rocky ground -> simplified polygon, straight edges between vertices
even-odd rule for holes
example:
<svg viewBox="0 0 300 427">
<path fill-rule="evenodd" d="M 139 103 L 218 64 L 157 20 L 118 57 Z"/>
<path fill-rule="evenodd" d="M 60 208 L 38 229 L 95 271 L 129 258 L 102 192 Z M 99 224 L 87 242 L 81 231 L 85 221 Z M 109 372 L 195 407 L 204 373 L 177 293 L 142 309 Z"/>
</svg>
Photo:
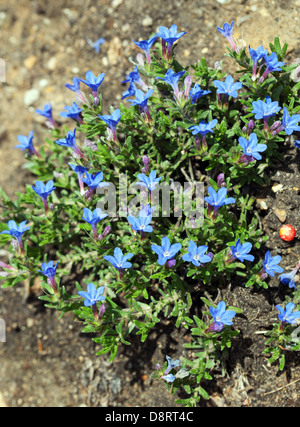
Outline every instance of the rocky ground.
<svg viewBox="0 0 300 427">
<path fill-rule="evenodd" d="M 218 60 L 223 60 L 224 70 L 231 71 L 230 59 L 224 57 L 226 42 L 215 28 L 235 19 L 235 36 L 239 45 L 266 46 L 278 35 L 282 42 L 289 42 L 289 60 L 300 57 L 299 38 L 299 0 L 268 0 L 261 2 L 254 0 L 179 0 L 170 2 L 137 0 L 54 0 L 50 2 L 39 0 L 0 0 L 0 54 L 6 65 L 6 83 L 0 83 L 1 110 L 0 115 L 0 185 L 13 199 L 16 192 L 22 192 L 26 183 L 32 183 L 30 173 L 23 168 L 25 164 L 23 154 L 14 148 L 17 136 L 34 130 L 36 146 L 41 145 L 46 132 L 41 118 L 33 112 L 48 102 L 52 102 L 55 119 L 62 120 L 58 114 L 73 101 L 73 95 L 63 86 L 75 76 L 83 77 L 89 69 L 96 74 L 106 73 L 102 88 L 106 113 L 111 105 L 117 106 L 124 89 L 120 83 L 132 68 L 129 58 L 135 56 L 138 52 L 131 40 L 147 39 L 161 25 L 169 27 L 175 22 L 179 30 L 188 32 L 177 48 L 178 59 L 186 66 L 204 56 L 211 66 Z M 145 346 L 136 341 L 133 346 L 122 350 L 112 366 L 107 358 L 94 356 L 97 350 L 89 337 L 80 334 L 81 327 L 69 315 L 60 320 L 57 313 L 43 309 L 37 298 L 28 300 L 24 285 L 0 291 L 0 317 L 7 321 L 7 342 L 0 345 L 0 406 L 174 406 L 174 398 L 149 377 L 157 361 L 162 361 L 166 353 L 175 356 L 184 339 L 180 331 L 173 330 L 171 324 L 152 334 Z M 299 406 L 300 375 L 299 358 L 295 357 L 290 361 L 288 371 L 279 375 L 276 366 L 268 367 L 266 358 L 261 354 L 266 339 L 258 333 L 268 327 L 275 302 L 279 300 L 278 283 L 274 282 L 269 291 L 252 292 L 241 287 L 227 290 L 224 295 L 233 306 L 242 301 L 244 315 L 237 318 L 237 327 L 243 331 L 237 342 L 236 357 L 230 361 L 226 378 L 218 378 L 208 386 L 213 398 L 205 406 Z M 299 259 L 299 243 L 297 239 L 291 244 L 283 243 L 277 235 L 281 223 L 292 223 L 299 231 L 299 193 L 300 189 L 299 156 L 288 140 L 282 148 L 282 160 L 271 172 L 273 181 L 271 187 L 260 190 L 258 206 L 264 231 L 269 235 L 268 248 L 284 256 L 284 267 L 293 267 Z M 102 36 L 106 41 L 98 55 L 88 44 L 88 39 L 95 40 Z"/>
</svg>

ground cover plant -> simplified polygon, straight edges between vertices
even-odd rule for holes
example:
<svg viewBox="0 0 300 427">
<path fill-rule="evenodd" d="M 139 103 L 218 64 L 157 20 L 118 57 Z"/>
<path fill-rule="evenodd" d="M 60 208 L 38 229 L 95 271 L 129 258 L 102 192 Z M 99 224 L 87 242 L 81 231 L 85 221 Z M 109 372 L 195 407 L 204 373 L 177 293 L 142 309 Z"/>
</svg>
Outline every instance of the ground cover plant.
<svg viewBox="0 0 300 427">
<path fill-rule="evenodd" d="M 126 86 L 119 109 L 113 110 L 102 104 L 101 85 L 106 84 L 105 74 L 96 75 L 91 71 L 67 84 L 65 89 L 74 91 L 74 103 L 60 115 L 71 119 L 68 127 L 60 128 L 49 104 L 36 111 L 46 117 L 47 136 L 40 152 L 35 149 L 33 131 L 18 136 L 18 147 L 26 152 L 27 166 L 34 177 L 25 194 L 19 194 L 16 202 L 11 201 L 1 189 L 2 213 L 0 243 L 6 247 L 10 243 L 12 255 L 9 264 L 1 263 L 3 287 L 13 286 L 28 278 L 32 282 L 39 275 L 44 295 L 40 297 L 47 307 L 58 310 L 63 314 L 70 311 L 84 323 L 83 332 L 93 334 L 95 342 L 101 346 L 99 354 L 110 353 L 112 362 L 120 345 L 130 345 L 131 335 L 139 335 L 144 342 L 152 329 L 166 318 L 172 318 L 177 328 L 183 328 L 190 337 L 190 358 L 159 361 L 153 376 L 175 392 L 183 389 L 186 395 L 179 402 L 194 407 L 201 398 L 209 399 L 201 381 L 211 379 L 215 369 L 225 370 L 225 357 L 239 331 L 234 328 L 234 317 L 242 312 L 241 308 L 227 306 L 226 301 L 218 300 L 218 289 L 232 283 L 239 286 L 268 288 L 268 279 L 281 272 L 279 281 L 287 285 L 286 305 L 278 307 L 278 322 L 268 334 L 265 347 L 271 362 L 279 361 L 279 369 L 285 368 L 285 349 L 299 350 L 296 322 L 300 317 L 299 296 L 293 280 L 299 265 L 291 272 L 283 272 L 278 255 L 263 251 L 264 237 L 261 232 L 257 215 L 253 210 L 254 197 L 249 194 L 249 185 L 268 183 L 268 168 L 278 156 L 278 147 L 286 137 L 300 130 L 298 91 L 300 86 L 291 79 L 291 72 L 297 67 L 284 62 L 287 45 L 282 46 L 277 37 L 269 47 L 239 48 L 232 39 L 232 23 L 217 29 L 231 43 L 227 53 L 237 65 L 237 74 L 228 76 L 219 62 L 209 69 L 204 58 L 186 69 L 177 62 L 175 52 L 187 35 L 177 31 L 176 25 L 162 28 L 148 40 L 132 42 L 141 49 L 125 82 Z M 70 272 L 76 273 L 76 283 L 69 281 Z M 160 191 L 163 197 L 162 204 L 158 203 Z"/>
</svg>

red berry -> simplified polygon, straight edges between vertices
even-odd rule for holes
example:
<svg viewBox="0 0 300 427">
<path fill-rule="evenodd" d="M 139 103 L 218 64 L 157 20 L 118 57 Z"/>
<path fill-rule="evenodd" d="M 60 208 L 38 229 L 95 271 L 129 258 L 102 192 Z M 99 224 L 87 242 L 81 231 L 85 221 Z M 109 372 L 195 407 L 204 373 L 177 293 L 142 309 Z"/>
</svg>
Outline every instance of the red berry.
<svg viewBox="0 0 300 427">
<path fill-rule="evenodd" d="M 295 236 L 296 233 L 294 227 L 291 225 L 285 224 L 287 225 L 284 225 L 280 228 L 279 235 L 282 240 L 289 242 L 293 240 Z"/>
</svg>

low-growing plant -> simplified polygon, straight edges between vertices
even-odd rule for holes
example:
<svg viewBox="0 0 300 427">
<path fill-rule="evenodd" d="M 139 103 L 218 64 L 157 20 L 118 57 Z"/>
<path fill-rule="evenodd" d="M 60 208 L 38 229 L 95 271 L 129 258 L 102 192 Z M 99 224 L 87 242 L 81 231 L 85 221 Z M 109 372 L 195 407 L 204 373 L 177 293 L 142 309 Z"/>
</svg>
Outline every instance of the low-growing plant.
<svg viewBox="0 0 300 427">
<path fill-rule="evenodd" d="M 128 83 L 118 110 L 103 105 L 100 86 L 105 83 L 105 75 L 87 71 L 85 79 L 76 78 L 65 86 L 74 92 L 75 101 L 60 114 L 70 122 L 67 127 L 54 118 L 50 103 L 36 111 L 45 117 L 46 132 L 45 143 L 38 150 L 33 143 L 34 133 L 18 136 L 19 148 L 26 151 L 26 167 L 34 178 L 13 202 L 1 188 L 0 197 L 2 211 L 0 244 L 5 248 L 11 242 L 9 264 L 1 263 L 3 288 L 10 287 L 27 280 L 32 284 L 39 277 L 45 305 L 62 313 L 71 312 L 83 323 L 83 332 L 92 334 L 100 349 L 98 355 L 109 353 L 113 362 L 120 345 L 130 345 L 132 335 L 140 335 L 143 343 L 157 324 L 169 319 L 191 336 L 187 345 L 190 356 L 174 361 L 167 355 L 167 365 L 157 365 L 154 376 L 176 392 L 180 389 L 185 391 L 186 397 L 178 401 L 188 406 L 196 406 L 201 397 L 208 399 L 209 395 L 202 386 L 204 380 L 212 379 L 215 368 L 225 370 L 224 360 L 238 332 L 233 326 L 233 317 L 242 311 L 240 307 L 228 307 L 218 296 L 216 301 L 206 298 L 207 292 L 213 297 L 219 289 L 233 283 L 245 286 L 268 287 L 268 277 L 284 271 L 279 265 L 280 256 L 267 252 L 261 259 L 262 245 L 267 239 L 259 227 L 259 217 L 253 206 L 255 195 L 251 193 L 250 183 L 260 185 L 270 182 L 268 167 L 280 156 L 279 148 L 287 136 L 299 130 L 299 83 L 294 82 L 290 75 L 296 66 L 284 62 L 288 44 L 281 46 L 278 38 L 267 48 L 239 49 L 232 36 L 233 23 L 217 30 L 229 40 L 231 46 L 227 54 L 238 65 L 234 77 L 223 71 L 221 61 L 211 69 L 204 58 L 189 67 L 183 67 L 175 57 L 176 41 L 185 35 L 173 24 L 170 29 L 162 27 L 149 40 L 134 42 L 146 55 L 138 54 L 133 69 L 124 82 Z M 278 349 L 291 341 L 294 328 L 285 320 L 270 333 L 272 361 L 277 359 Z M 300 312 L 295 311 L 292 319 L 300 318 Z"/>
</svg>

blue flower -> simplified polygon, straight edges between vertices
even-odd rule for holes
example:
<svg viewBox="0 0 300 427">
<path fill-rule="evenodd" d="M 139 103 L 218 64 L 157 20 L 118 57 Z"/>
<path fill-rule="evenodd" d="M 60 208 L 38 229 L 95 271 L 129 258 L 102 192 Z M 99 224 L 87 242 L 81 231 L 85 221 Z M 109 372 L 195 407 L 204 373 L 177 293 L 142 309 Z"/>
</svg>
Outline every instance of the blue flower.
<svg viewBox="0 0 300 427">
<path fill-rule="evenodd" d="M 162 44 L 163 56 L 170 60 L 171 57 L 172 47 L 175 42 L 184 35 L 187 33 L 183 32 L 177 33 L 177 25 L 173 24 L 169 29 L 166 27 L 160 26 L 158 29 L 158 33 L 157 31 L 156 36 L 161 38 L 162 40 Z M 166 50 L 166 43 L 167 45 L 167 53 Z"/>
<path fill-rule="evenodd" d="M 96 77 L 91 71 L 89 71 L 86 73 L 85 80 L 80 78 L 80 81 L 87 85 L 92 91 L 94 97 L 97 96 L 97 92 L 99 87 L 104 79 L 105 73 L 102 73 Z"/>
<path fill-rule="evenodd" d="M 231 24 L 225 23 L 223 24 L 223 28 L 217 27 L 218 32 L 224 36 L 229 42 L 231 46 L 234 51 L 238 51 L 238 48 L 235 43 L 233 39 L 233 30 L 234 22 L 233 20 Z"/>
<path fill-rule="evenodd" d="M 69 165 L 74 171 L 77 174 L 79 183 L 80 191 L 81 195 L 85 194 L 84 193 L 84 191 L 83 178 L 86 172 L 88 172 L 88 169 L 82 166 L 78 165 L 69 164 Z"/>
<path fill-rule="evenodd" d="M 59 263 L 57 262 L 55 266 L 54 265 L 53 261 L 50 261 L 48 264 L 44 262 L 42 263 L 41 270 L 37 270 L 40 272 L 45 276 L 50 279 L 53 279 L 55 276 L 57 267 Z"/>
<path fill-rule="evenodd" d="M 130 84 L 127 90 L 123 92 L 121 100 L 125 99 L 127 97 L 131 96 L 135 96 L 135 93 L 137 89 L 133 82 L 130 82 Z"/>
<path fill-rule="evenodd" d="M 278 265 L 281 260 L 281 256 L 277 255 L 273 257 L 271 256 L 270 251 L 267 251 L 265 258 L 263 261 L 263 271 L 272 277 L 276 276 L 275 275 L 275 273 L 282 273 L 283 271 L 283 269 Z"/>
<path fill-rule="evenodd" d="M 127 216 L 127 220 L 131 226 L 131 228 L 135 231 L 139 231 L 142 233 L 148 232 L 152 232 L 153 230 L 152 226 L 148 225 L 151 223 L 152 219 L 152 214 L 150 209 L 150 213 L 147 208 L 144 207 L 140 212 L 137 218 L 132 216 Z"/>
<path fill-rule="evenodd" d="M 261 160 L 262 156 L 258 153 L 260 152 L 264 152 L 267 148 L 267 144 L 261 144 L 257 142 L 257 136 L 254 132 L 249 135 L 249 140 L 243 137 L 239 137 L 238 141 L 243 150 L 244 155 L 248 157 L 252 157 L 248 160 L 252 161 L 252 159 Z"/>
<path fill-rule="evenodd" d="M 298 149 L 300 149 L 300 140 L 295 140 L 294 142 L 294 146 Z"/>
<path fill-rule="evenodd" d="M 173 369 L 182 365 L 182 362 L 179 360 L 172 360 L 172 358 L 170 356 L 166 355 L 166 357 L 168 364 L 166 369 L 161 378 L 167 382 L 175 382 L 173 381 L 177 378 L 172 374 L 170 374 L 170 371 Z"/>
<path fill-rule="evenodd" d="M 50 180 L 45 184 L 41 181 L 36 181 L 35 186 L 36 184 L 36 187 L 32 186 L 32 187 L 36 194 L 37 194 L 42 198 L 43 202 L 43 203 L 47 203 L 47 199 L 51 192 L 55 190 L 54 184 L 52 180 Z"/>
<path fill-rule="evenodd" d="M 138 89 L 135 91 L 135 95 L 136 99 L 126 101 L 129 102 L 133 105 L 135 105 L 139 106 L 142 111 L 144 112 L 147 117 L 147 118 L 151 123 L 153 121 L 150 114 L 147 104 L 148 103 L 148 99 L 153 95 L 154 90 L 152 89 L 148 90 L 146 94 L 142 91 L 142 90 Z"/>
<path fill-rule="evenodd" d="M 282 66 L 286 64 L 278 60 L 277 55 L 275 52 L 273 52 L 269 55 L 271 56 L 265 55 L 264 58 L 266 63 L 267 69 L 270 72 L 278 71 L 282 71 Z"/>
<path fill-rule="evenodd" d="M 257 64 L 259 60 L 264 59 L 265 55 L 269 54 L 268 53 L 267 49 L 264 49 L 262 45 L 256 48 L 257 49 L 252 49 L 249 44 L 249 53 L 254 63 L 255 62 Z"/>
<path fill-rule="evenodd" d="M 293 311 L 295 307 L 294 303 L 291 302 L 286 305 L 286 309 L 285 309 L 279 305 L 276 305 L 277 310 L 279 311 L 279 315 L 278 316 L 279 320 L 285 324 L 288 323 L 292 325 L 293 325 L 297 324 L 296 319 L 300 319 L 300 311 Z"/>
<path fill-rule="evenodd" d="M 213 130 L 212 130 L 218 122 L 216 118 L 208 123 L 205 123 L 205 121 L 202 121 L 198 124 L 200 125 L 194 125 L 188 128 L 192 130 L 192 134 L 195 135 L 200 134 L 203 136 L 204 136 L 208 133 L 213 133 Z"/>
<path fill-rule="evenodd" d="M 36 113 L 41 115 L 47 119 L 46 121 L 46 125 L 50 128 L 55 128 L 58 126 L 53 118 L 52 111 L 52 105 L 49 103 L 44 105 L 43 110 L 39 109 L 35 109 Z"/>
<path fill-rule="evenodd" d="M 129 74 L 125 80 L 121 82 L 123 83 L 122 84 L 129 82 L 131 83 L 135 83 L 142 87 L 142 89 L 147 90 L 148 90 L 148 87 L 142 79 L 141 79 L 138 68 L 139 67 L 135 66 L 135 70 L 129 73 Z"/>
<path fill-rule="evenodd" d="M 205 263 L 211 262 L 211 257 L 207 255 L 204 253 L 208 250 L 208 246 L 205 246 L 205 245 L 197 247 L 196 243 L 192 241 L 189 242 L 188 253 L 184 254 L 182 258 L 184 261 L 191 262 L 196 266 L 198 267 Z"/>
<path fill-rule="evenodd" d="M 17 240 L 19 247 L 20 252 L 24 255 L 24 250 L 22 241 L 22 237 L 24 233 L 30 229 L 30 227 L 26 227 L 27 220 L 26 222 L 26 220 L 22 222 L 18 225 L 15 221 L 11 220 L 8 223 L 9 230 L 5 230 L 0 233 L 1 234 L 8 234 L 15 238 Z"/>
<path fill-rule="evenodd" d="M 237 90 L 241 89 L 243 87 L 242 83 L 238 82 L 234 83 L 234 80 L 232 76 L 228 75 L 225 80 L 225 82 L 224 82 L 217 80 L 212 81 L 217 88 L 217 94 L 225 94 L 226 97 L 233 96 L 231 97 L 235 98 L 239 95 L 238 94 Z"/>
<path fill-rule="evenodd" d="M 77 93 L 80 92 L 80 80 L 81 82 L 80 78 L 74 77 L 73 78 L 73 84 L 68 84 L 70 83 L 65 84 L 65 88 L 66 87 L 70 90 Z"/>
<path fill-rule="evenodd" d="M 138 176 L 136 177 L 140 180 L 139 181 L 136 185 L 140 185 L 147 188 L 149 191 L 150 192 L 154 191 L 156 186 L 158 183 L 162 178 L 163 177 L 156 178 L 156 174 L 157 172 L 158 171 L 154 170 L 150 172 L 149 177 L 144 174 L 144 173 L 136 175 Z"/>
<path fill-rule="evenodd" d="M 264 58 L 267 54 L 268 52 L 266 48 L 265 50 L 261 44 L 256 50 L 251 48 L 249 44 L 249 52 L 251 57 L 253 61 L 252 70 L 252 79 L 254 82 L 257 78 L 259 74 L 258 72 L 257 74 L 257 65 L 259 61 L 264 60 Z"/>
<path fill-rule="evenodd" d="M 298 263 L 298 265 L 293 270 L 288 273 L 284 273 L 279 276 L 280 281 L 285 285 L 288 285 L 290 289 L 291 288 L 297 289 L 296 287 L 294 278 L 298 271 L 300 266 L 300 263 Z"/>
<path fill-rule="evenodd" d="M 78 121 L 82 123 L 82 119 L 80 118 L 80 114 L 83 110 L 78 106 L 76 102 L 73 102 L 72 106 L 65 106 L 64 109 L 68 111 L 64 111 L 60 113 L 60 116 L 67 118 L 70 118 Z"/>
<path fill-rule="evenodd" d="M 260 77 L 259 82 L 261 84 L 270 72 L 282 71 L 282 66 L 286 64 L 278 60 L 277 53 L 273 52 L 269 55 L 271 56 L 265 55 L 264 54 L 264 59 L 266 64 L 266 68 L 262 76 Z"/>
<path fill-rule="evenodd" d="M 199 99 L 203 96 L 208 94 L 212 92 L 208 90 L 202 90 L 199 85 L 200 84 L 196 83 L 189 93 L 189 95 L 192 101 L 192 104 L 196 103 L 198 99 Z"/>
<path fill-rule="evenodd" d="M 288 109 L 285 107 L 283 107 L 283 114 L 282 125 L 287 135 L 291 135 L 294 131 L 300 131 L 300 126 L 297 125 L 297 124 L 300 120 L 300 114 L 297 114 L 290 116 L 289 115 Z"/>
<path fill-rule="evenodd" d="M 89 45 L 98 53 L 100 53 L 101 45 L 105 43 L 105 39 L 104 38 L 100 38 L 98 39 L 94 42 L 90 39 L 88 38 L 87 40 Z"/>
<path fill-rule="evenodd" d="M 84 159 L 85 159 L 85 157 L 76 144 L 76 135 L 75 137 L 76 131 L 76 126 L 74 130 L 75 131 L 68 131 L 66 137 L 58 140 L 54 142 L 60 146 L 71 148 L 75 154 L 75 155 Z"/>
<path fill-rule="evenodd" d="M 176 243 L 172 245 L 171 244 L 169 238 L 166 236 L 162 238 L 162 242 L 161 246 L 160 246 L 153 244 L 151 246 L 152 251 L 156 253 L 158 256 L 158 261 L 159 265 L 163 265 L 169 260 L 173 259 L 177 252 L 179 252 L 181 248 L 182 247 L 180 243 Z"/>
<path fill-rule="evenodd" d="M 129 253 L 123 256 L 122 250 L 118 247 L 117 246 L 114 250 L 114 256 L 113 256 L 108 255 L 104 256 L 104 259 L 111 263 L 114 267 L 120 271 L 124 269 L 131 268 L 132 264 L 127 261 L 135 255 L 131 253 Z"/>
<path fill-rule="evenodd" d="M 138 89 L 137 89 L 135 93 L 136 99 L 130 100 L 128 100 L 126 101 L 132 103 L 132 105 L 137 105 L 142 108 L 145 108 L 147 105 L 148 100 L 153 94 L 154 90 L 152 89 L 151 89 L 145 94 L 142 90 Z"/>
<path fill-rule="evenodd" d="M 15 146 L 15 148 L 20 148 L 22 152 L 23 151 L 27 149 L 29 151 L 29 155 L 35 155 L 38 157 L 40 157 L 38 153 L 36 151 L 33 145 L 33 131 L 31 131 L 27 137 L 23 135 L 18 135 L 18 137 L 17 138 L 20 143 L 19 145 Z"/>
<path fill-rule="evenodd" d="M 252 244 L 248 242 L 246 242 L 242 244 L 240 242 L 240 238 L 239 238 L 234 246 L 231 246 L 231 253 L 234 258 L 239 260 L 239 261 L 243 262 L 247 260 L 252 262 L 254 260 L 254 256 L 248 253 L 250 252 L 252 248 Z"/>
<path fill-rule="evenodd" d="M 89 209 L 88 208 L 84 208 L 84 216 L 81 218 L 85 221 L 91 225 L 93 231 L 94 237 L 96 240 L 98 238 L 97 231 L 97 225 L 100 221 L 108 216 L 108 214 L 103 214 L 101 209 L 100 208 L 96 208 L 93 212 Z"/>
<path fill-rule="evenodd" d="M 113 115 L 98 115 L 98 117 L 106 123 L 110 129 L 112 133 L 114 142 L 117 143 L 116 127 L 117 127 L 118 122 L 119 122 L 122 115 L 120 112 L 120 109 L 116 109 L 112 114 Z"/>
<path fill-rule="evenodd" d="M 151 64 L 150 51 L 151 48 L 155 42 L 156 42 L 157 38 L 155 35 L 154 37 L 152 37 L 148 40 L 143 40 L 138 42 L 133 40 L 132 40 L 135 45 L 144 51 L 149 66 Z"/>
<path fill-rule="evenodd" d="M 229 205 L 227 204 L 235 203 L 235 199 L 231 197 L 227 198 L 227 189 L 224 187 L 220 188 L 217 193 L 212 187 L 208 187 L 208 189 L 209 197 L 205 197 L 204 199 L 208 204 L 208 215 L 210 215 L 212 210 L 213 210 L 213 219 L 214 219 L 217 213 L 218 209 L 224 205 Z"/>
<path fill-rule="evenodd" d="M 95 285 L 93 283 L 89 283 L 87 286 L 87 292 L 83 291 L 79 291 L 78 294 L 85 299 L 84 304 L 87 307 L 96 305 L 97 302 L 106 300 L 104 295 L 103 297 L 103 293 L 105 288 L 106 287 L 102 286 L 96 289 Z"/>
<path fill-rule="evenodd" d="M 0 233 L 1 234 L 8 234 L 15 238 L 19 241 L 21 240 L 24 233 L 30 229 L 30 227 L 26 227 L 27 220 L 22 222 L 18 225 L 17 224 L 15 221 L 11 220 L 7 222 L 9 223 L 8 224 L 9 230 L 5 230 Z"/>
<path fill-rule="evenodd" d="M 209 307 L 210 314 L 211 314 L 214 320 L 214 321 L 209 327 L 206 331 L 220 332 L 223 328 L 225 324 L 226 325 L 229 326 L 233 324 L 232 319 L 236 314 L 236 312 L 232 310 L 226 310 L 226 305 L 224 301 L 221 301 L 217 306 L 216 308 L 212 307 Z"/>
<path fill-rule="evenodd" d="M 102 183 L 103 177 L 103 172 L 99 172 L 94 174 L 86 172 L 86 177 L 82 179 L 84 183 L 87 184 L 90 189 L 94 190 L 98 187 L 99 188 L 104 187 L 109 185 L 109 183 L 103 182 Z"/>
<path fill-rule="evenodd" d="M 277 101 L 272 101 L 271 99 L 268 95 L 265 102 L 261 100 L 255 101 L 252 104 L 253 110 L 250 112 L 255 114 L 254 118 L 258 120 L 261 119 L 267 119 L 271 117 L 272 116 L 274 116 L 280 111 L 281 107 L 279 106 Z"/>
<path fill-rule="evenodd" d="M 35 109 L 36 113 L 41 115 L 48 119 L 52 119 L 52 105 L 49 103 L 44 105 L 43 110 L 39 109 Z"/>
<path fill-rule="evenodd" d="M 176 73 L 171 69 L 170 69 L 166 72 L 165 77 L 156 77 L 156 79 L 160 79 L 172 86 L 174 93 L 175 96 L 178 100 L 180 96 L 179 95 L 178 83 L 180 79 L 185 73 L 185 71 L 184 70 L 177 73 Z"/>
</svg>

